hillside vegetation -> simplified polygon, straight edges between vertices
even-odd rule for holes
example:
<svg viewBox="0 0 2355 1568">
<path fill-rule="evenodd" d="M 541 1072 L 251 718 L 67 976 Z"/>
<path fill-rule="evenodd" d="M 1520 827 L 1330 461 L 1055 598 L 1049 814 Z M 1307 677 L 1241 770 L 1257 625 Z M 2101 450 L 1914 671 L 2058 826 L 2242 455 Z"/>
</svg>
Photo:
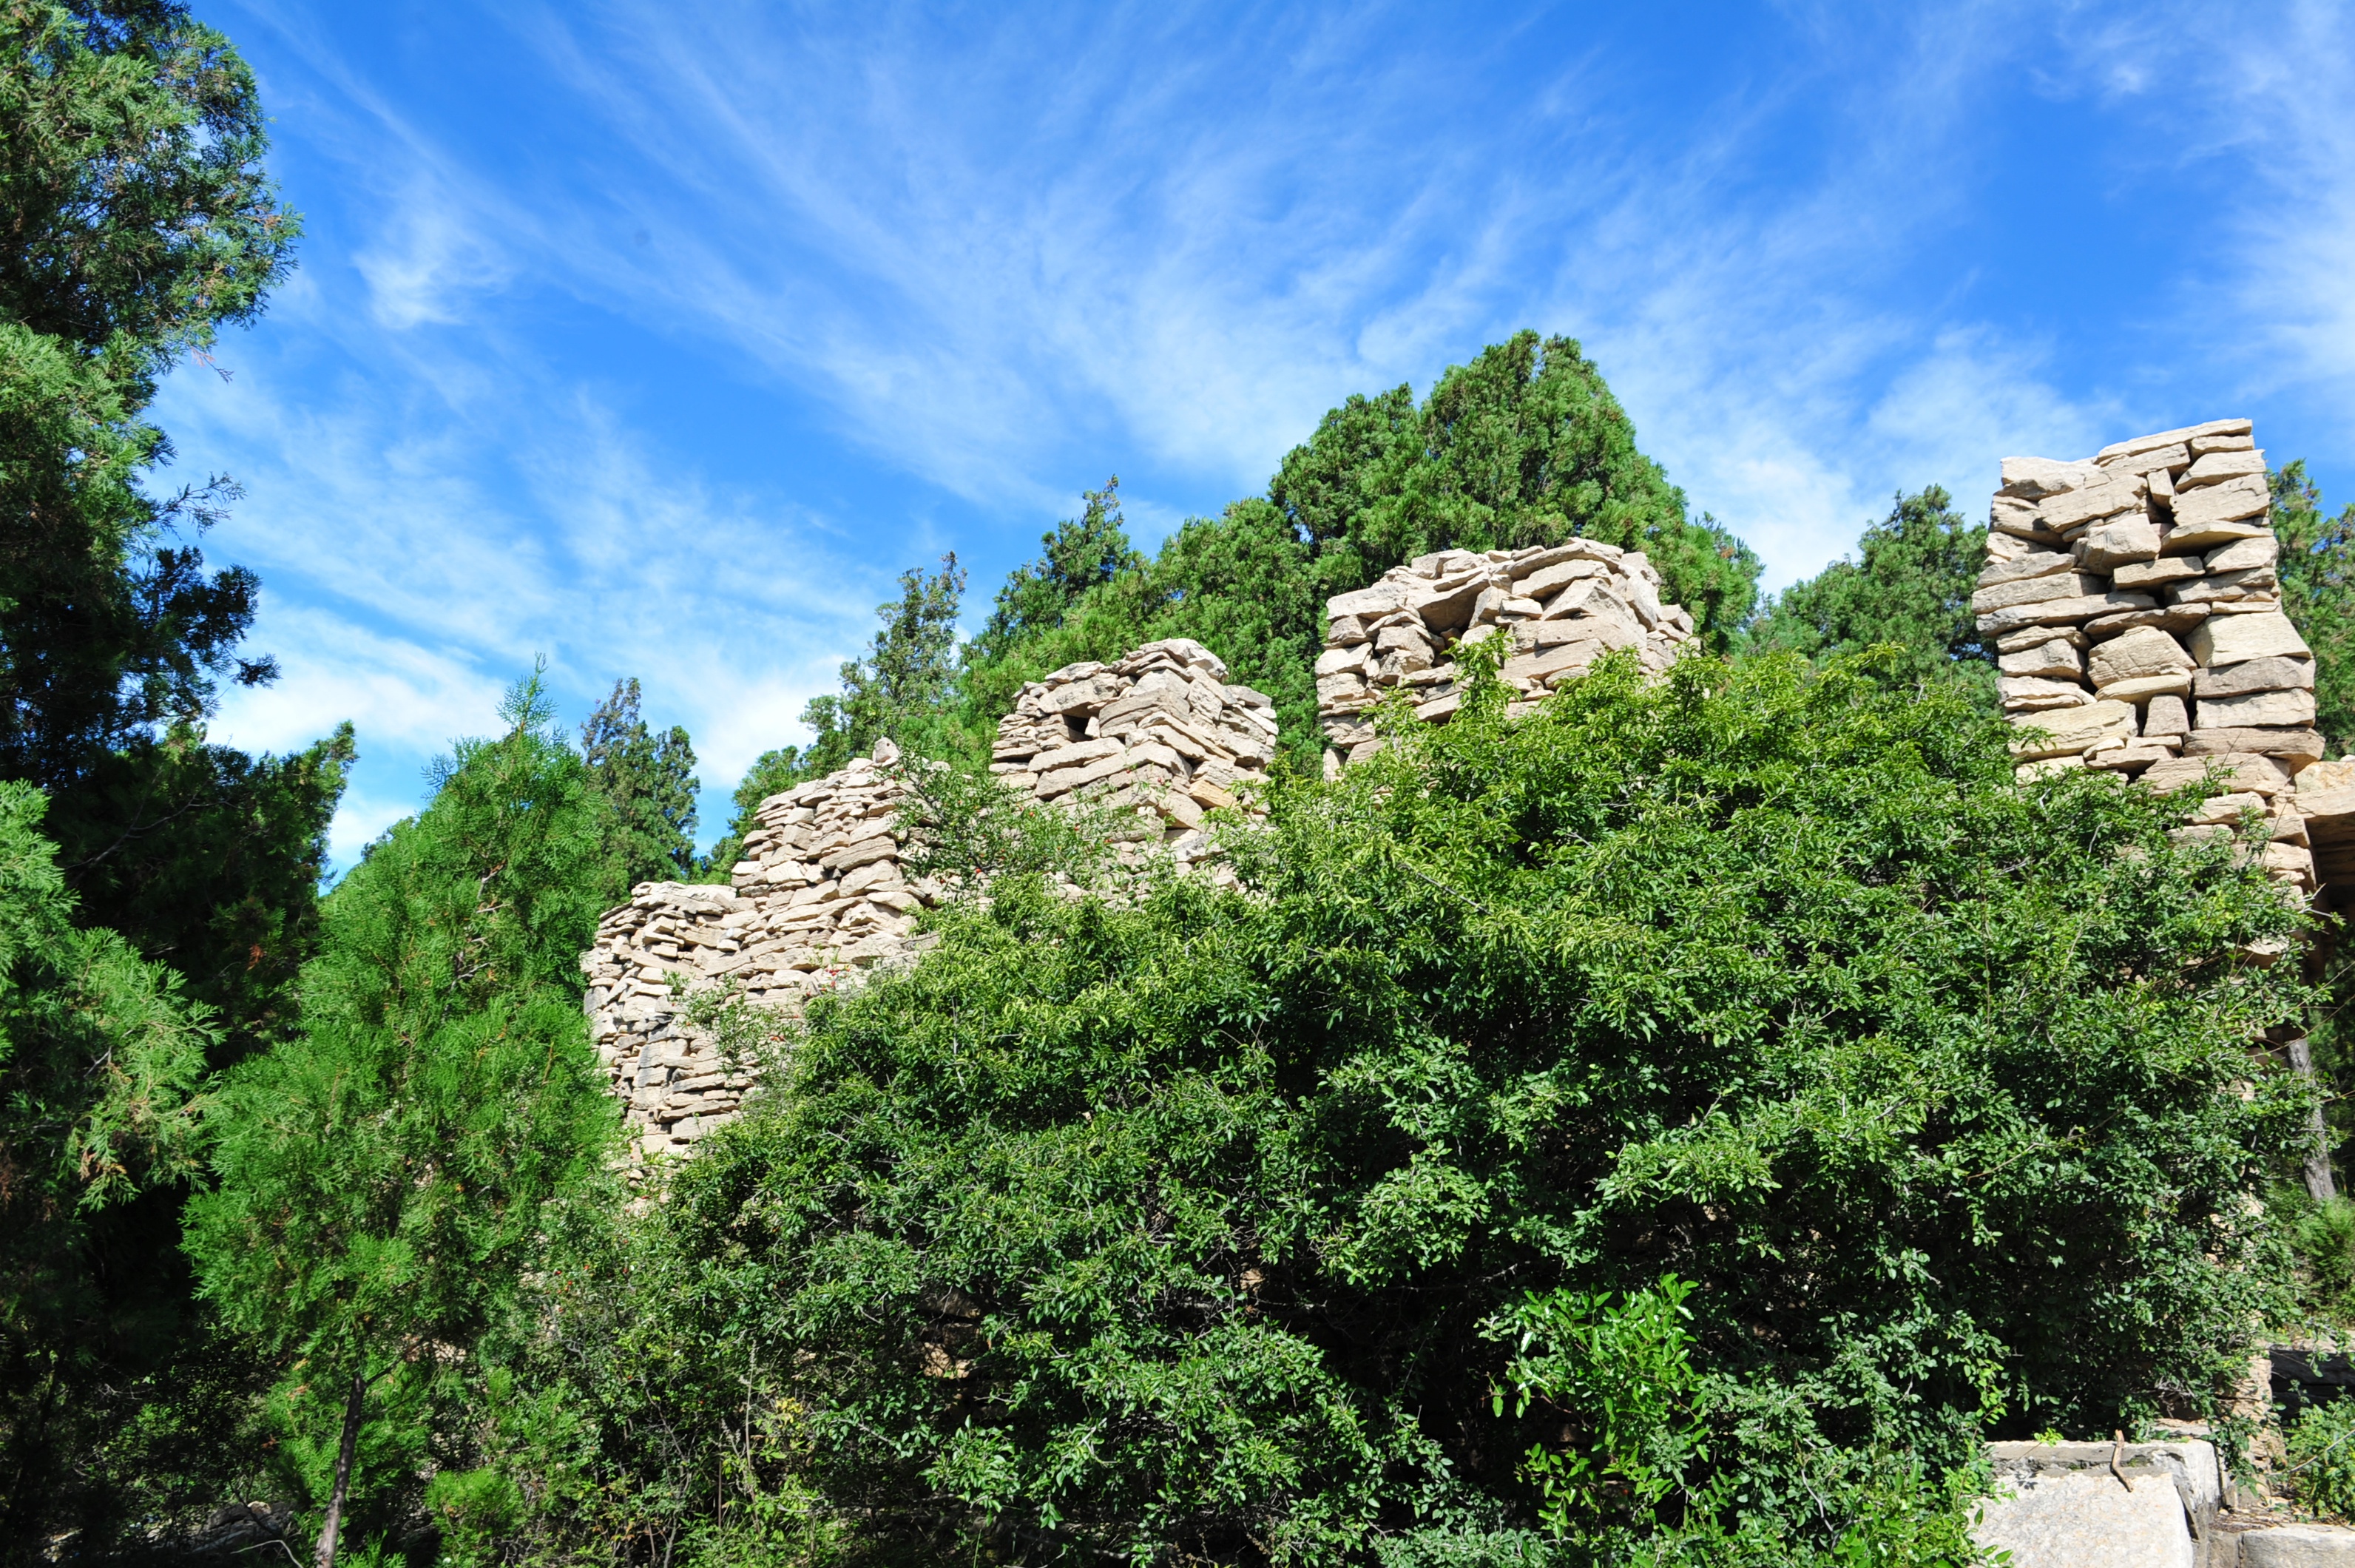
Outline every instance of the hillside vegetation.
<svg viewBox="0 0 2355 1568">
<path fill-rule="evenodd" d="M 264 306 L 300 229 L 270 184 L 257 88 L 231 45 L 171 0 L 0 5 L 0 1562 L 738 1565 L 1966 1563 L 1979 1444 L 1991 1435 L 2098 1435 L 2169 1415 L 2225 1419 L 2253 1333 L 2304 1312 L 2355 1318 L 2355 1208 L 2285 1204 L 2318 1104 L 2355 1081 L 2337 1023 L 2344 968 L 2266 961 L 2316 928 L 2226 842 L 2176 843 L 2181 807 L 2088 773 L 2019 782 L 1967 609 L 1984 535 L 1934 486 L 1897 497 L 1852 558 L 1762 602 L 1757 557 L 1674 486 L 1576 341 L 1524 331 L 1438 376 L 1334 407 L 1254 495 L 1137 550 L 1109 479 L 982 603 L 954 558 L 910 569 L 865 652 L 740 784 L 729 831 L 698 856 L 692 739 L 649 718 L 626 671 L 575 735 L 525 674 L 496 734 L 458 743 L 432 776 L 432 797 L 323 894 L 324 838 L 356 749 L 348 725 L 289 756 L 248 755 L 208 738 L 223 686 L 276 677 L 242 649 L 259 583 L 199 548 L 231 488 L 158 491 L 160 379 Z M 684 1163 L 631 1174 L 583 1013 L 581 950 L 636 881 L 729 876 L 754 805 L 893 739 L 924 781 L 932 863 L 1000 873 L 930 913 L 924 956 L 825 998 L 799 1023 L 710 995 L 695 1017 L 765 1075 L 745 1115 Z M 1326 780 L 1312 680 L 1327 599 L 1434 549 L 1536 546 L 1581 535 L 1647 553 L 1700 642 L 1658 681 L 1617 655 L 1518 717 L 1474 649 L 1460 715 Z M 1282 739 L 1257 816 L 1225 819 L 1221 880 L 1119 852 L 1102 817 L 1017 810 L 982 771 L 995 722 L 1027 680 L 1175 635 L 1199 639 L 1275 702 Z M 2355 528 L 2292 463 L 2273 475 L 2285 603 L 2317 651 L 2323 728 L 2355 742 Z M 2312 1017 L 2319 1081 L 2279 1070 L 2250 1040 Z"/>
</svg>

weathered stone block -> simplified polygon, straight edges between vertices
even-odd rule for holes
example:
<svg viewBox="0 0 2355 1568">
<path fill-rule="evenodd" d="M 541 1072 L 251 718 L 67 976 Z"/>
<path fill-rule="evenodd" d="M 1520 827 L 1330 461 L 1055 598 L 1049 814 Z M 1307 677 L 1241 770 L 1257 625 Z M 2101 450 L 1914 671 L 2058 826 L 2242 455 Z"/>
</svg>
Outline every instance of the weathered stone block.
<svg viewBox="0 0 2355 1568">
<path fill-rule="evenodd" d="M 2272 727 L 2311 726 L 2317 712 L 2315 695 L 2310 689 L 2293 688 L 2252 691 L 2224 696 L 2200 696 L 2196 704 L 2196 729 L 2226 729 L 2243 726 Z"/>
<path fill-rule="evenodd" d="M 2206 667 L 2231 666 L 2255 659 L 2281 656 L 2312 658 L 2312 652 L 2287 617 L 2275 611 L 2243 615 L 2211 616 L 2186 635 L 2185 645 L 2198 664 Z"/>
</svg>

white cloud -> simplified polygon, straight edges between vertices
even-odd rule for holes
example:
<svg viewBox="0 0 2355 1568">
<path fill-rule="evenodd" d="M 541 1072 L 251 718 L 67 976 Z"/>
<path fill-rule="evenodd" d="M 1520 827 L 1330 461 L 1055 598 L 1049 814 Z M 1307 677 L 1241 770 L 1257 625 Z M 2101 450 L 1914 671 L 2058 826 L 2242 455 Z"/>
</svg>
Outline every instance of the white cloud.
<svg viewBox="0 0 2355 1568">
<path fill-rule="evenodd" d="M 456 649 L 427 647 L 407 638 L 385 635 L 319 607 L 283 603 L 278 595 L 267 594 L 250 645 L 273 652 L 281 666 L 281 679 L 266 687 L 233 689 L 210 731 L 218 740 L 250 750 L 283 752 L 307 745 L 346 718 L 355 723 L 362 749 L 387 747 L 404 754 L 432 754 L 460 736 L 491 732 L 505 684 Z"/>
<path fill-rule="evenodd" d="M 256 642 L 287 664 L 280 688 L 237 697 L 223 720 L 256 744 L 299 744 L 347 711 L 387 761 L 439 747 L 538 652 L 576 709 L 635 673 L 652 714 L 687 722 L 715 784 L 797 731 L 794 718 L 863 640 L 900 566 L 1030 542 L 1114 468 L 1126 475 L 1135 534 L 1148 543 L 1207 497 L 1247 494 L 1341 396 L 1432 378 L 1521 325 L 1580 336 L 1678 484 L 1762 551 L 1775 587 L 1840 554 L 1895 490 L 1939 481 L 1977 507 L 2006 451 L 2071 453 L 2289 383 L 2345 389 L 2355 357 L 2355 123 L 2345 13 L 2332 7 L 1785 6 L 1778 55 L 1718 79 L 1660 117 L 1591 31 L 1549 56 L 1540 16 L 1479 29 L 1401 9 L 1219 16 L 1185 7 L 815 13 L 617 1 L 470 19 L 514 59 L 572 157 L 514 160 L 477 151 L 274 0 L 254 0 L 311 74 L 272 99 L 358 193 L 346 253 L 317 258 L 226 385 L 176 378 L 163 415 L 186 451 L 239 473 L 253 492 L 215 549 L 260 567 L 272 595 Z M 2203 196 L 2172 272 L 2114 313 L 2142 317 L 2100 342 L 1986 292 L 1977 262 L 1992 224 L 2061 223 L 2103 193 L 2044 188 L 1993 164 L 1990 101 L 2029 80 L 2115 135 L 2103 176 L 2128 188 L 2158 165 Z M 745 380 L 719 391 L 782 432 L 755 453 L 658 437 L 626 374 L 585 376 L 577 337 L 616 325 Z M 882 518 L 845 517 L 794 469 L 793 442 L 830 443 L 974 502 L 1007 537 L 983 542 L 932 519 L 922 498 Z M 370 773 L 352 809 L 396 798 L 397 783 Z"/>
<path fill-rule="evenodd" d="M 487 225 L 443 184 L 420 176 L 388 205 L 383 230 L 374 244 L 354 255 L 353 263 L 370 286 L 370 312 L 379 325 L 400 331 L 426 324 L 453 324 L 463 319 L 462 297 L 499 288 L 514 271 L 509 259 L 485 237 Z"/>
</svg>

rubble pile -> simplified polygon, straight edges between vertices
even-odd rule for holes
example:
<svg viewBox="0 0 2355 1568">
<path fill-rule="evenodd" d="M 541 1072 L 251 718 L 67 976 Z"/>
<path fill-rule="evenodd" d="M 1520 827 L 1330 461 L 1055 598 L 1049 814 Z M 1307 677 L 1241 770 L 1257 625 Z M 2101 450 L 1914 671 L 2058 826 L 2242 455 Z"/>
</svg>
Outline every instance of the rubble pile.
<svg viewBox="0 0 2355 1568">
<path fill-rule="evenodd" d="M 730 984 L 744 999 L 796 1019 L 810 997 L 910 952 L 914 912 L 939 901 L 943 890 L 904 866 L 906 784 L 888 741 L 869 758 L 762 801 L 730 886 L 647 883 L 604 918 L 582 963 L 595 1046 L 642 1156 L 686 1152 L 702 1135 L 736 1115 L 753 1083 L 754 1063 L 727 1060 L 718 1042 L 682 1016 L 688 993 Z M 1277 731 L 1270 698 L 1227 681 L 1224 664 L 1193 640 L 1173 639 L 1143 646 L 1113 665 L 1074 664 L 1025 688 L 997 732 L 992 770 L 1043 802 L 1136 811 L 1140 834 L 1167 842 L 1181 859 L 1202 851 L 1204 810 L 1238 803 L 1236 785 L 1265 773 Z"/>
<path fill-rule="evenodd" d="M 1372 585 L 1328 600 L 1326 646 L 1316 667 L 1320 721 L 1327 741 L 1327 774 L 1377 749 L 1370 711 L 1391 693 L 1404 690 L 1426 722 L 1446 722 L 1460 704 L 1453 650 L 1462 644 L 1508 635 L 1514 643 L 1500 673 L 1506 682 L 1531 701 L 1617 648 L 1635 648 L 1646 671 L 1663 671 L 1696 629 L 1689 613 L 1659 598 L 1663 581 L 1644 553 L 1577 538 L 1563 544 L 1478 553 L 1458 549 L 1426 555 L 1387 572 Z"/>
</svg>

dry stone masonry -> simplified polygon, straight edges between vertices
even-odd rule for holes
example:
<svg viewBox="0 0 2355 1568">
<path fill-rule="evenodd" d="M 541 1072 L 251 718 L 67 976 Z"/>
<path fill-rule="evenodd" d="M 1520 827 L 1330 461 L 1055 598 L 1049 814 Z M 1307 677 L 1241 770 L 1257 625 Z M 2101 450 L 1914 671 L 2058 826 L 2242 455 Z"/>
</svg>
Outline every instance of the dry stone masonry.
<svg viewBox="0 0 2355 1568">
<path fill-rule="evenodd" d="M 1327 601 L 1328 628 L 1316 673 L 1328 774 L 1377 749 L 1371 711 L 1388 694 L 1403 689 L 1425 721 L 1444 723 L 1460 704 L 1453 649 L 1461 644 L 1509 635 L 1514 645 L 1500 672 L 1506 683 L 1531 700 L 1618 648 L 1636 648 L 1646 670 L 1663 671 L 1695 632 L 1689 612 L 1661 601 L 1662 580 L 1644 554 L 1579 538 L 1560 545 L 1485 552 L 1442 550 L 1391 571 L 1370 586 Z"/>
<path fill-rule="evenodd" d="M 2265 465 L 2248 420 L 2223 420 L 2116 443 L 2085 462 L 2007 457 L 1993 505 L 1987 560 L 1971 603 L 1979 631 L 1997 650 L 2001 703 L 2021 737 L 2015 746 L 2024 777 L 2084 767 L 2136 776 L 2152 789 L 2175 789 L 2216 767 L 2229 772 L 2234 791 L 2210 802 L 2186 832 L 2228 836 L 2244 809 L 2260 809 L 2273 824 L 2264 859 L 2280 879 L 2316 891 L 2318 843 L 2332 859 L 2347 856 L 2333 794 L 2347 787 L 2316 729 L 2313 654 L 2281 608 Z"/>
<path fill-rule="evenodd" d="M 762 801 L 729 887 L 649 882 L 605 917 L 583 963 L 595 1046 L 642 1156 L 685 1153 L 704 1133 L 735 1116 L 753 1083 L 752 1063 L 726 1061 L 717 1041 L 683 1018 L 682 994 L 731 983 L 745 999 L 796 1019 L 810 997 L 909 953 L 914 912 L 939 901 L 942 888 L 906 870 L 901 815 L 908 795 L 888 741 L 875 756 Z M 1238 787 L 1264 775 L 1277 731 L 1270 698 L 1227 681 L 1224 664 L 1189 638 L 1141 647 L 1113 665 L 1074 664 L 1025 688 L 996 738 L 994 770 L 1039 800 L 1137 811 L 1138 836 L 1163 839 L 1181 859 L 1205 849 L 1204 810 L 1239 803 Z"/>
<path fill-rule="evenodd" d="M 2264 864 L 2281 880 L 2344 903 L 2355 884 L 2355 760 L 2327 761 L 2316 723 L 2313 655 L 2281 609 L 2265 469 L 2248 420 L 2225 420 L 2121 442 L 2082 462 L 2005 458 L 1972 611 L 1998 655 L 2000 693 L 2025 779 L 2064 769 L 2102 769 L 2165 791 L 2227 769 L 2232 790 L 2201 806 L 2182 834 L 2228 837 L 2258 813 Z M 910 952 L 913 916 L 943 893 L 904 867 L 902 782 L 887 752 L 762 801 L 730 887 L 646 884 L 604 919 L 584 965 L 597 1048 L 644 1155 L 682 1151 L 738 1112 L 753 1078 L 682 1017 L 681 993 L 729 984 L 750 1001 L 797 1018 L 809 997 Z M 1402 691 L 1423 720 L 1444 724 L 1458 709 L 1456 649 L 1489 637 L 1512 639 L 1501 673 L 1520 711 L 1613 650 L 1634 649 L 1646 671 L 1664 671 L 1695 633 L 1689 613 L 1661 600 L 1661 579 L 1643 553 L 1578 539 L 1515 551 L 1438 551 L 1327 602 L 1328 630 L 1316 672 L 1328 773 L 1376 749 L 1371 709 Z M 1113 664 L 1073 664 L 1026 687 L 997 729 L 992 771 L 1038 801 L 1132 811 L 1135 838 L 1163 843 L 1182 862 L 1206 851 L 1205 812 L 1243 803 L 1273 758 L 1277 729 L 1270 699 L 1228 680 L 1225 666 L 1198 642 L 1178 638 L 1140 647 Z"/>
<path fill-rule="evenodd" d="M 1278 735 L 1272 699 L 1251 688 L 1227 683 L 1225 665 L 1197 641 L 1180 638 L 1148 644 L 1110 666 L 1084 663 L 1064 667 L 1024 688 L 1012 712 L 999 721 L 991 770 L 1049 802 L 1070 800 L 1099 785 L 1101 806 L 1138 808 L 1156 815 L 1180 859 L 1191 858 L 1207 808 L 1236 805 L 1236 784 L 1264 775 Z"/>
</svg>

